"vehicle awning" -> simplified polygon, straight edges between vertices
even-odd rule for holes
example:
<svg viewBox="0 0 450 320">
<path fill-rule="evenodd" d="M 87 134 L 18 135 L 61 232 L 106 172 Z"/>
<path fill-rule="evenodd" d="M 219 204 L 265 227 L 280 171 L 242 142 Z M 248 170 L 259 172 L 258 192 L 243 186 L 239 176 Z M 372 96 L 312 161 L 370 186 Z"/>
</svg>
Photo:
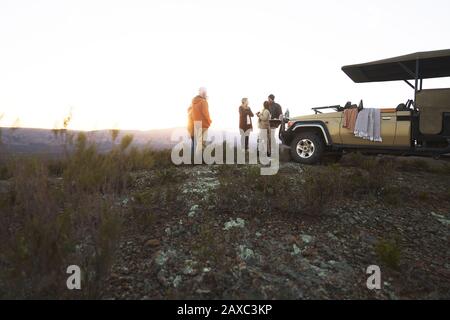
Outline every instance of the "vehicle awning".
<svg viewBox="0 0 450 320">
<path fill-rule="evenodd" d="M 416 67 L 416 61 L 419 61 L 419 71 L 418 78 L 423 79 L 443 77 L 450 77 L 450 49 L 447 50 L 443 50 L 424 52 L 420 52 L 382 60 L 367 63 L 345 66 L 341 68 L 355 83 L 403 80 L 411 80 L 415 79 Z"/>
</svg>

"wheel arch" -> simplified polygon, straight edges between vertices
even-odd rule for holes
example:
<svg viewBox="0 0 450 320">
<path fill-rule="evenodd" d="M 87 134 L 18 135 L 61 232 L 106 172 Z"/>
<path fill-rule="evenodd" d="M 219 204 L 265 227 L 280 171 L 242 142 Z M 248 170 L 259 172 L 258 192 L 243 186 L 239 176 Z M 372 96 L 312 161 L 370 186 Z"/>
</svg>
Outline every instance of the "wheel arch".
<svg viewBox="0 0 450 320">
<path fill-rule="evenodd" d="M 312 121 L 308 122 L 301 121 L 294 123 L 291 128 L 294 137 L 297 133 L 304 132 L 313 132 L 317 134 L 323 141 L 326 146 L 330 146 L 332 145 L 332 141 L 326 125 L 323 122 L 319 121 Z"/>
</svg>

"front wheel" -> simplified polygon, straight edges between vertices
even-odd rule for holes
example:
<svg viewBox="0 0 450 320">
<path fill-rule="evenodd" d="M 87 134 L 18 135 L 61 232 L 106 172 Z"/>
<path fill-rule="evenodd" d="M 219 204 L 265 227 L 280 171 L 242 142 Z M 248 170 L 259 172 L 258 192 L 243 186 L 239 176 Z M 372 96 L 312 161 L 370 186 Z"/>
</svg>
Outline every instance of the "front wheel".
<svg viewBox="0 0 450 320">
<path fill-rule="evenodd" d="M 324 149 L 324 145 L 323 140 L 319 136 L 312 132 L 305 132 L 303 133 L 299 133 L 293 140 L 291 144 L 291 155 L 294 160 L 299 163 L 306 164 L 314 164 L 320 162 Z"/>
</svg>

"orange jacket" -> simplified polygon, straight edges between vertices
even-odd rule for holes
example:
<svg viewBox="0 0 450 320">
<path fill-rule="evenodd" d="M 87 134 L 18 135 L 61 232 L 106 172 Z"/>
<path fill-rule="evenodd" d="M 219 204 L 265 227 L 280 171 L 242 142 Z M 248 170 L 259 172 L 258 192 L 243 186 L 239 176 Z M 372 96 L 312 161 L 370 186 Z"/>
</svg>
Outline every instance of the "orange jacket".
<svg viewBox="0 0 450 320">
<path fill-rule="evenodd" d="M 201 97 L 202 96 L 198 96 L 193 99 L 192 104 L 192 118 L 195 125 L 195 122 L 200 121 L 202 122 L 202 128 L 209 128 L 212 121 L 209 114 L 209 108 L 207 100 Z"/>
<path fill-rule="evenodd" d="M 190 106 L 187 111 L 188 115 L 188 119 L 187 128 L 189 134 L 192 138 L 194 135 L 194 126 L 192 112 L 192 106 Z"/>
</svg>

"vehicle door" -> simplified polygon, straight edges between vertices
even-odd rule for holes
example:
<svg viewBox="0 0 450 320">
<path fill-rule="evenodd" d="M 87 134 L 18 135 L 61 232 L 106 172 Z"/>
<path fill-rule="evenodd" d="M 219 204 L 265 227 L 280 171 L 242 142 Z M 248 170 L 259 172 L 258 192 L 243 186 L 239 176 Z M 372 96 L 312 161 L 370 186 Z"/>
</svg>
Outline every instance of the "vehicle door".
<svg viewBox="0 0 450 320">
<path fill-rule="evenodd" d="M 396 122 L 397 120 L 396 128 L 396 132 L 394 141 L 394 145 L 400 147 L 411 147 L 411 111 L 397 111 L 396 114 Z"/>
<path fill-rule="evenodd" d="M 394 140 L 396 132 L 397 117 L 396 110 L 388 108 L 390 109 L 381 109 L 381 119 L 380 123 L 381 127 L 381 134 L 382 142 L 377 142 L 368 140 L 355 136 L 351 130 L 342 127 L 343 117 L 341 121 L 340 132 L 341 140 L 343 145 L 360 146 L 378 147 L 383 146 L 394 146 Z"/>
</svg>

